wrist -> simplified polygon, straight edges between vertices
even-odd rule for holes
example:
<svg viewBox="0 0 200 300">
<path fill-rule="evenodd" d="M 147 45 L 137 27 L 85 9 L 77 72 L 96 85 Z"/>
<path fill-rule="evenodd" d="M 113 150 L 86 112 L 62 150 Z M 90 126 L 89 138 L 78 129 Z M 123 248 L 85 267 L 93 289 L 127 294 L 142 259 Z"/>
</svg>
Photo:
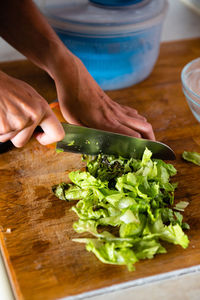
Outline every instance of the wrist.
<svg viewBox="0 0 200 300">
<path fill-rule="evenodd" d="M 62 72 L 62 70 L 65 66 L 70 67 L 70 61 L 71 63 L 74 58 L 74 55 L 69 51 L 61 41 L 55 41 L 50 45 L 48 53 L 48 57 L 46 58 L 46 62 L 44 67 L 43 68 L 52 78 L 55 82 L 56 80 L 56 79 Z"/>
</svg>

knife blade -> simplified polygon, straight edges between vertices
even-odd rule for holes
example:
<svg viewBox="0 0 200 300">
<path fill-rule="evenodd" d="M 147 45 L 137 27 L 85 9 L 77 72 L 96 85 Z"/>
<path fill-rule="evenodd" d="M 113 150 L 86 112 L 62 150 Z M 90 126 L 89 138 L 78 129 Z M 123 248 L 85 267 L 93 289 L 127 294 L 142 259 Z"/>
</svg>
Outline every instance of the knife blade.
<svg viewBox="0 0 200 300">
<path fill-rule="evenodd" d="M 174 160 L 176 157 L 174 151 L 167 145 L 163 143 L 128 136 L 96 129 L 63 123 L 62 124 L 65 131 L 65 135 L 64 139 L 58 142 L 56 148 L 59 151 L 71 152 L 76 153 L 91 155 L 96 155 L 101 154 L 119 156 L 128 157 L 126 158 L 132 157 L 137 159 L 141 159 L 144 151 L 146 147 L 153 153 L 152 157 L 161 159 L 170 160 Z"/>
</svg>

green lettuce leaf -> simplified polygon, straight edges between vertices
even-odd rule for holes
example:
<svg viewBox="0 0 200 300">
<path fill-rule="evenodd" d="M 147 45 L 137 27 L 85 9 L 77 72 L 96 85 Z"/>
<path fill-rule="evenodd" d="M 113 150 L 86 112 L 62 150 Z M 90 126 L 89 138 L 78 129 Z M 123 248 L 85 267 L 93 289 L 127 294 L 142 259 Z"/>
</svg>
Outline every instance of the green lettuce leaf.
<svg viewBox="0 0 200 300">
<path fill-rule="evenodd" d="M 200 153 L 194 152 L 190 152 L 184 151 L 182 155 L 183 159 L 187 161 L 191 162 L 199 166 L 200 166 Z"/>
<path fill-rule="evenodd" d="M 188 206 L 189 202 L 183 201 L 181 201 L 175 205 L 174 209 L 181 211 L 185 211 L 183 210 Z"/>
<path fill-rule="evenodd" d="M 162 246 L 161 242 L 166 241 L 187 248 L 189 241 L 187 236 L 182 229 L 188 229 L 189 225 L 183 221 L 183 216 L 181 213 L 187 206 L 186 202 L 182 201 L 177 204 L 173 207 L 174 201 L 174 194 L 177 184 L 170 182 L 170 178 L 176 174 L 176 170 L 173 165 L 164 163 L 166 162 L 156 159 L 151 159 L 152 153 L 146 148 L 141 160 L 110 156 L 100 155 L 96 157 L 86 156 L 82 157 L 87 162 L 86 171 L 77 171 L 69 173 L 70 184 L 62 183 L 52 188 L 55 195 L 60 199 L 68 201 L 76 200 L 75 205 L 71 208 L 77 215 L 79 219 L 73 225 L 75 231 L 80 234 L 84 233 L 85 238 L 74 239 L 74 241 L 86 244 L 86 249 L 94 253 L 98 259 L 104 263 L 120 265 L 126 265 L 129 270 L 134 270 L 134 264 L 141 259 L 152 259 L 157 253 L 166 253 L 166 249 Z"/>
</svg>

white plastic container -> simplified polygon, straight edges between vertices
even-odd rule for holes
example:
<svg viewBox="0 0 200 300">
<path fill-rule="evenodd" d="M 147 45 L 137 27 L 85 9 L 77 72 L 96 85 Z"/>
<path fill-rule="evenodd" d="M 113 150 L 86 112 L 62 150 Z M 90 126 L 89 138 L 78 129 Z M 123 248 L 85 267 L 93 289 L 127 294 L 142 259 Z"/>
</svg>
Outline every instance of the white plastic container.
<svg viewBox="0 0 200 300">
<path fill-rule="evenodd" d="M 88 70 L 98 83 L 104 90 L 109 90 L 118 89 L 130 86 L 144 80 L 151 72 L 157 59 L 159 51 L 162 25 L 167 9 L 167 0 L 126 0 L 124 3 L 130 1 L 134 4 L 121 6 L 120 0 L 108 0 L 118 2 L 117 6 L 99 5 L 100 2 L 105 2 L 105 0 L 60 0 L 54 1 L 50 0 L 46 0 L 46 5 L 42 6 L 42 11 L 46 16 L 49 22 L 67 47 L 82 60 Z M 92 2 L 98 2 L 97 4 Z"/>
</svg>

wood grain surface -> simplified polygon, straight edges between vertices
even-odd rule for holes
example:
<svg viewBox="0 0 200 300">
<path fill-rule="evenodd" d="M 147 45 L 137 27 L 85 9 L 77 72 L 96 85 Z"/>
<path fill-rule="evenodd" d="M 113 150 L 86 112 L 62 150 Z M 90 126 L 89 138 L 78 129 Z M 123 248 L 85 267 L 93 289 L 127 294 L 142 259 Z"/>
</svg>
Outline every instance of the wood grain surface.
<svg viewBox="0 0 200 300">
<path fill-rule="evenodd" d="M 72 242 L 72 238 L 79 237 L 72 228 L 72 223 L 78 218 L 70 209 L 72 204 L 57 199 L 51 192 L 51 186 L 62 181 L 68 181 L 67 173 L 84 166 L 77 154 L 57 153 L 40 145 L 33 138 L 24 149 L 13 149 L 0 155 L 0 232 L 1 248 L 15 294 L 17 299 L 34 300 L 51 300 L 78 294 L 100 288 L 148 276 L 196 265 L 200 263 L 200 167 L 183 161 L 180 156 L 184 150 L 200 152 L 200 124 L 196 121 L 188 107 L 181 89 L 180 74 L 184 65 L 200 55 L 200 39 L 195 39 L 176 42 L 166 43 L 161 46 L 161 52 L 154 71 L 147 80 L 133 87 L 108 93 L 113 99 L 122 104 L 130 105 L 147 117 L 154 127 L 157 139 L 166 143 L 174 149 L 178 159 L 173 163 L 179 172 L 174 180 L 180 182 L 175 195 L 176 200 L 190 201 L 190 204 L 184 214 L 185 221 L 189 223 L 192 229 L 188 232 L 190 243 L 188 249 L 184 250 L 180 246 L 167 245 L 168 254 L 157 255 L 154 260 L 146 260 L 136 263 L 136 272 L 128 272 L 126 267 L 121 267 L 102 264 L 93 254 L 87 252 L 82 244 Z M 30 83 L 36 89 L 50 102 L 56 98 L 56 92 L 53 82 L 45 73 L 26 61 L 2 63 L 0 69 L 11 75 Z"/>
</svg>

